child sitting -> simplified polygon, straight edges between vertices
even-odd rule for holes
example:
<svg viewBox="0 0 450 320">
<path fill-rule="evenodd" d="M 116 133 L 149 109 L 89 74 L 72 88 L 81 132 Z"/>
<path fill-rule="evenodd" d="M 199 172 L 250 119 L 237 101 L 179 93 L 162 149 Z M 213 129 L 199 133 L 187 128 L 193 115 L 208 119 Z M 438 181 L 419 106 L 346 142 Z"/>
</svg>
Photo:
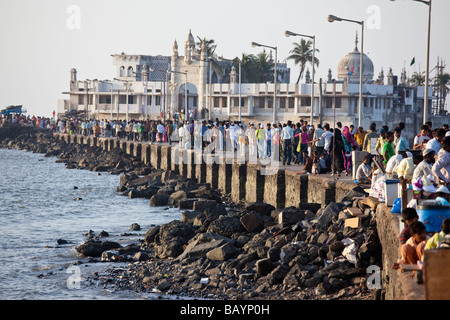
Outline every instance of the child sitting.
<svg viewBox="0 0 450 320">
<path fill-rule="evenodd" d="M 422 259 L 423 253 L 428 236 L 427 237 L 426 229 L 425 225 L 421 221 L 418 221 L 411 223 L 410 228 L 411 233 L 411 237 L 406 241 L 406 243 L 401 246 L 401 255 L 402 257 L 399 263 L 408 264 L 415 264 Z"/>
<path fill-rule="evenodd" d="M 305 160 L 305 164 L 304 169 L 299 172 L 296 173 L 298 174 L 305 174 L 312 173 L 313 164 L 313 160 L 310 156 L 309 158 L 308 151 L 303 149 L 301 153 L 304 160 Z"/>
</svg>

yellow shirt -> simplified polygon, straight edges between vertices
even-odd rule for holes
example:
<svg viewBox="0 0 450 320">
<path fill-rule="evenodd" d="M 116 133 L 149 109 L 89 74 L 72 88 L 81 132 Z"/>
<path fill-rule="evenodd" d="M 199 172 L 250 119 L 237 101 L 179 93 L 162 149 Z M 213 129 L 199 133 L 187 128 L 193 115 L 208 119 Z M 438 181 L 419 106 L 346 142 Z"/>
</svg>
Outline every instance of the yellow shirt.
<svg viewBox="0 0 450 320">
<path fill-rule="evenodd" d="M 361 132 L 357 131 L 354 135 L 356 141 L 359 145 L 361 148 L 363 145 L 363 144 L 366 133 L 365 131 Z"/>
<path fill-rule="evenodd" d="M 395 170 L 399 177 L 403 176 L 402 177 L 407 180 L 412 180 L 414 170 L 415 166 L 413 160 L 413 158 L 409 157 L 407 158 L 402 159 L 398 166 Z"/>
</svg>

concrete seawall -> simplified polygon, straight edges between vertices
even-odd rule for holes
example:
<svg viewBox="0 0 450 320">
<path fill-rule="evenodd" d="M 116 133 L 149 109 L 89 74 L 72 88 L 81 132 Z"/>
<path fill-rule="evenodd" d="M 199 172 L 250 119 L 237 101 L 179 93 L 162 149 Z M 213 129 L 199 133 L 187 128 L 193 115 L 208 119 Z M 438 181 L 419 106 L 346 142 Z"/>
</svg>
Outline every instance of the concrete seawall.
<svg viewBox="0 0 450 320">
<path fill-rule="evenodd" d="M 201 183 L 209 183 L 211 187 L 219 190 L 224 194 L 229 194 L 233 202 L 252 202 L 261 201 L 272 205 L 276 208 L 283 208 L 291 206 L 296 206 L 300 203 L 319 203 L 324 207 L 330 203 L 341 201 L 347 192 L 355 188 L 355 184 L 351 182 L 340 182 L 322 175 L 318 176 L 310 175 L 297 175 L 295 171 L 280 167 L 268 173 L 268 167 L 261 164 L 247 163 L 239 159 L 213 155 L 204 156 L 200 151 L 181 149 L 175 145 L 171 146 L 119 140 L 112 138 L 83 137 L 79 135 L 55 134 L 56 138 L 72 144 L 85 144 L 91 146 L 97 146 L 107 151 L 118 148 L 141 159 L 145 164 L 149 164 L 156 169 L 170 170 L 187 178 L 194 179 Z"/>
<path fill-rule="evenodd" d="M 323 175 L 297 175 L 294 169 L 281 167 L 271 174 L 267 174 L 267 168 L 261 165 L 241 162 L 237 159 L 222 157 L 205 156 L 192 150 L 186 150 L 180 149 L 175 146 L 161 145 L 119 140 L 112 138 L 102 138 L 54 133 L 55 138 L 70 144 L 82 144 L 92 146 L 97 146 L 107 151 L 118 148 L 141 159 L 145 164 L 149 164 L 156 169 L 169 170 L 184 177 L 194 179 L 202 183 L 209 183 L 211 187 L 229 195 L 233 202 L 251 202 L 260 201 L 270 204 L 279 209 L 291 206 L 297 207 L 301 203 L 317 203 L 324 207 L 332 202 L 339 202 L 343 199 L 347 192 L 356 187 L 353 182 L 335 180 Z M 383 288 L 383 298 L 388 300 L 423 299 L 423 287 L 416 284 L 409 273 L 402 273 L 391 268 L 392 264 L 397 261 L 399 254 L 399 247 L 398 237 L 401 227 L 399 215 L 390 213 L 390 208 L 380 203 L 376 210 L 376 219 L 379 238 L 382 246 L 383 264 L 381 275 L 381 284 Z M 0 128 L 0 135 L 9 136 L 4 132 L 6 128 Z"/>
</svg>

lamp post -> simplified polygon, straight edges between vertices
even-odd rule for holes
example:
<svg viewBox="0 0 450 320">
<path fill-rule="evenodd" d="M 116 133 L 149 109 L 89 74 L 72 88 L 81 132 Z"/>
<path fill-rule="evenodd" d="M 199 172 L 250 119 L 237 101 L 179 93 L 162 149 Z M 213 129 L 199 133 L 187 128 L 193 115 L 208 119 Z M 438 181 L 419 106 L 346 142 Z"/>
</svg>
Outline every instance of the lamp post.
<svg viewBox="0 0 450 320">
<path fill-rule="evenodd" d="M 360 72 L 359 87 L 359 99 L 358 118 L 358 126 L 362 125 L 361 124 L 362 110 L 362 89 L 363 61 L 363 53 L 364 31 L 364 21 L 360 21 L 341 18 L 337 17 L 333 15 L 328 15 L 327 19 L 330 23 L 336 21 L 343 21 L 356 23 L 361 25 L 361 41 L 360 62 L 360 67 L 359 74 Z"/>
<path fill-rule="evenodd" d="M 188 111 L 187 105 L 188 101 L 187 96 L 187 77 L 188 73 L 187 71 L 183 72 L 178 71 L 166 70 L 161 70 L 150 68 L 149 71 L 153 71 L 168 72 L 173 73 L 184 74 L 185 76 L 185 118 L 187 121 L 187 109 Z"/>
<path fill-rule="evenodd" d="M 314 78 L 315 72 L 314 68 L 315 54 L 315 35 L 307 35 L 294 33 L 290 31 L 285 31 L 285 35 L 286 37 L 293 36 L 298 36 L 305 37 L 309 38 L 313 40 L 313 45 L 312 62 L 312 76 L 311 95 L 311 109 L 310 120 L 310 124 L 313 125 L 313 111 L 315 106 L 314 101 L 314 84 L 315 86 Z"/>
<path fill-rule="evenodd" d="M 99 82 L 107 83 L 112 87 L 110 88 L 111 94 L 111 100 L 110 115 L 110 119 L 112 122 L 113 118 L 113 85 L 114 85 L 112 81 L 106 80 L 100 80 Z"/>
<path fill-rule="evenodd" d="M 242 79 L 241 75 L 242 69 L 242 60 L 237 58 L 234 60 L 222 58 L 221 56 L 220 61 L 224 60 L 232 62 L 238 59 L 239 63 L 239 122 L 241 122 L 241 121 L 242 107 L 241 109 L 242 101 L 241 87 Z"/>
<path fill-rule="evenodd" d="M 424 1 L 426 0 L 414 0 L 412 1 L 420 2 L 426 5 L 428 5 L 428 18 L 427 37 L 426 58 L 425 84 L 424 93 L 424 101 L 423 120 L 423 124 L 427 123 L 428 109 L 428 97 L 429 75 L 429 64 L 430 44 L 430 40 L 431 18 L 431 14 L 432 0 Z M 392 0 L 390 1 L 394 1 L 396 0 Z"/>
<path fill-rule="evenodd" d="M 126 114 L 126 121 L 128 124 L 129 118 L 129 88 L 131 85 L 128 80 L 123 80 L 115 78 L 113 80 L 120 81 L 124 82 L 124 85 L 126 89 L 126 101 L 127 105 Z"/>
<path fill-rule="evenodd" d="M 274 74 L 274 93 L 273 112 L 273 123 L 275 123 L 276 119 L 276 109 L 277 89 L 277 47 L 275 47 L 264 45 L 254 42 L 252 42 L 251 45 L 253 47 L 264 47 L 272 49 L 275 51 L 275 55 Z"/>
</svg>

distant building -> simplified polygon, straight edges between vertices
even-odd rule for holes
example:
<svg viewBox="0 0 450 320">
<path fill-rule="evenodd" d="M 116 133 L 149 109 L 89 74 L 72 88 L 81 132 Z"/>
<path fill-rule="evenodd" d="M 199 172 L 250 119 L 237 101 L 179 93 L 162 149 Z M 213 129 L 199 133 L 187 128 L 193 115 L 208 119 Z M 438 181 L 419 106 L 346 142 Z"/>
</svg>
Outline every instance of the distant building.
<svg viewBox="0 0 450 320">
<path fill-rule="evenodd" d="M 213 58 L 223 71 L 221 76 L 215 71 L 206 55 L 205 48 L 197 52 L 193 35 L 190 31 L 184 43 L 184 56 L 179 55 L 178 44 L 174 41 L 171 56 L 130 55 L 125 54 L 113 55 L 113 63 L 116 67 L 116 77 L 111 81 L 88 80 L 78 81 L 76 69 L 72 69 L 70 83 L 69 99 L 59 102 L 58 115 L 61 116 L 71 110 L 83 110 L 87 117 L 101 119 L 117 118 L 126 119 L 161 119 L 161 114 L 165 112 L 167 120 L 169 114 L 186 111 L 185 100 L 187 94 L 188 110 L 197 109 L 199 118 L 214 119 L 239 119 L 239 108 L 242 121 L 272 122 L 274 89 L 274 83 L 239 83 L 238 71 L 232 65 L 231 60 Z M 361 124 L 366 130 L 373 121 L 379 128 L 386 124 L 393 129 L 400 122 L 405 122 L 407 129 L 411 127 L 411 137 L 418 132 L 423 118 L 424 86 L 410 86 L 404 69 L 399 80 L 389 67 L 386 77 L 382 68 L 374 81 L 374 65 L 367 55 L 363 53 L 363 99 Z M 335 81 L 330 68 L 326 81 L 316 81 L 314 90 L 313 123 L 332 123 L 339 121 L 346 125 L 358 125 L 360 54 L 356 37 L 355 48 L 340 60 L 337 66 L 337 77 Z M 286 63 L 277 63 L 277 100 L 276 121 L 297 121 L 301 118 L 309 121 L 311 114 L 311 79 L 309 69 L 305 75 L 305 83 L 294 84 L 290 82 L 290 71 Z M 448 116 L 430 118 L 436 125 L 448 122 Z M 433 90 L 429 90 L 430 107 Z M 431 117 L 431 106 L 429 112 Z"/>
</svg>

